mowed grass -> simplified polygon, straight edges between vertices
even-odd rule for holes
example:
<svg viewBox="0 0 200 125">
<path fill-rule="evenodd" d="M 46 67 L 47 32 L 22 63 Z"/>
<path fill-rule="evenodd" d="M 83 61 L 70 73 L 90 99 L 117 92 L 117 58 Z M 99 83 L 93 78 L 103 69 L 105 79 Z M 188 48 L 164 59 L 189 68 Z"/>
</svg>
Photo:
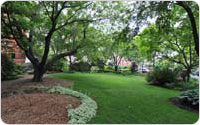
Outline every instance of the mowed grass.
<svg viewBox="0 0 200 125">
<path fill-rule="evenodd" d="M 91 73 L 71 73 L 73 74 L 65 73 L 58 73 L 50 76 L 57 78 L 66 79 L 74 81 L 74 85 L 73 89 L 79 91 L 88 95 L 96 101 L 98 105 L 98 109 L 97 116 L 88 123 L 104 124 L 108 123 L 113 124 L 111 123 L 121 124 L 119 123 L 130 124 L 179 124 L 190 124 L 195 123 L 198 119 L 198 113 L 190 112 L 179 108 L 172 104 L 169 100 L 170 97 L 175 97 L 180 94 L 180 92 L 150 85 L 147 84 L 143 76 L 124 76 L 115 74 Z"/>
</svg>

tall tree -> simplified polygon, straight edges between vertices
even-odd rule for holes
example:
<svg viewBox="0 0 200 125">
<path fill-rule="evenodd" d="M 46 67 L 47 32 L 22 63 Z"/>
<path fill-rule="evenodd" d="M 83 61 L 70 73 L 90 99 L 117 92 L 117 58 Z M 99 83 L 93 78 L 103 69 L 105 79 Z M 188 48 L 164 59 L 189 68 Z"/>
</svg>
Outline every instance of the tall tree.
<svg viewBox="0 0 200 125">
<path fill-rule="evenodd" d="M 173 9 L 176 5 L 177 6 L 185 11 L 181 11 L 184 13 L 188 16 L 187 19 L 189 20 L 191 28 L 189 29 L 192 31 L 195 48 L 197 55 L 199 55 L 199 39 L 198 30 L 199 28 L 197 24 L 198 24 L 199 20 L 199 9 L 198 4 L 192 1 L 161 1 L 157 2 L 153 1 L 155 2 L 139 2 L 138 4 L 138 8 L 135 10 L 138 11 L 135 17 L 137 17 L 139 24 L 142 20 L 143 24 L 147 24 L 152 20 L 156 20 L 156 26 L 157 24 L 160 28 L 160 30 L 165 30 L 167 33 L 169 25 L 171 25 L 171 18 L 173 14 Z M 131 11 L 134 12 L 136 11 Z M 181 18 L 180 19 L 181 21 Z"/>
<path fill-rule="evenodd" d="M 192 33 L 187 29 L 191 27 L 190 26 L 184 25 L 185 26 L 176 27 L 172 27 L 170 28 L 170 32 L 167 33 L 159 32 L 159 28 L 154 25 L 150 25 L 152 26 L 145 28 L 143 32 L 138 36 L 136 38 L 136 42 L 138 46 L 140 51 L 145 55 L 147 59 L 151 59 L 153 54 L 157 52 L 157 60 L 160 59 L 159 62 L 166 59 L 174 63 L 181 65 L 186 69 L 187 79 L 189 81 L 191 70 L 194 67 L 198 65 L 198 58 L 196 54 L 195 55 L 194 44 L 191 43 L 191 35 Z"/>
<path fill-rule="evenodd" d="M 18 45 L 25 53 L 27 57 L 31 62 L 34 68 L 34 74 L 33 81 L 37 82 L 42 81 L 43 74 L 47 71 L 48 67 L 57 60 L 58 60 L 66 56 L 72 55 L 77 52 L 79 45 L 76 46 L 76 48 L 69 51 L 65 51 L 55 55 L 49 60 L 48 57 L 50 51 L 50 47 L 53 38 L 56 32 L 62 31 L 67 26 L 76 22 L 80 23 L 91 22 L 91 20 L 86 16 L 82 18 L 80 16 L 80 12 L 92 4 L 89 2 L 72 2 L 68 1 L 62 2 L 54 2 L 56 1 L 48 2 L 25 2 L 7 2 L 2 5 L 2 11 L 1 15 L 2 19 L 2 27 L 5 27 L 9 30 L 3 30 L 5 31 L 14 38 Z M 36 43 L 45 46 L 42 47 L 43 53 L 40 60 L 34 53 L 33 48 Z"/>
<path fill-rule="evenodd" d="M 168 28 L 171 23 L 171 15 L 173 15 L 172 9 L 176 6 L 182 8 L 183 12 L 187 15 L 187 18 L 190 23 L 191 29 L 193 36 L 193 40 L 195 44 L 195 50 L 198 56 L 199 54 L 199 37 L 198 33 L 199 25 L 198 26 L 199 20 L 199 8 L 198 4 L 192 1 L 138 1 L 136 2 L 128 2 L 127 5 L 126 17 L 127 25 L 125 29 L 128 29 L 127 32 L 133 34 L 130 36 L 135 36 L 145 27 L 149 25 L 153 22 L 155 22 L 157 26 L 160 26 L 159 30 L 164 30 L 168 33 Z"/>
</svg>

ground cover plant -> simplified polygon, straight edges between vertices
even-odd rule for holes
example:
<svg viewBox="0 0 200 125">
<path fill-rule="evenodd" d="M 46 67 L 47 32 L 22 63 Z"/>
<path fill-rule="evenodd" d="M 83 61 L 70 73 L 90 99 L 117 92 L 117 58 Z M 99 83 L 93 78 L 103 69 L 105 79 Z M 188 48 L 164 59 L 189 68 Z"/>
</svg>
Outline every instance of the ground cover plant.
<svg viewBox="0 0 200 125">
<path fill-rule="evenodd" d="M 197 108 L 195 109 L 199 109 L 199 89 L 190 89 L 192 90 L 188 90 L 181 93 L 178 97 L 182 102 L 188 104 L 192 107 Z"/>
<path fill-rule="evenodd" d="M 71 105 L 66 106 L 70 109 L 67 109 L 68 113 L 69 120 L 68 123 L 71 124 L 84 124 L 89 121 L 91 120 L 91 118 L 95 117 L 97 108 L 97 106 L 96 102 L 86 95 L 85 95 L 82 93 L 74 91 L 70 89 L 59 86 L 56 86 L 47 91 L 50 93 L 55 93 L 59 94 L 70 95 L 81 99 L 81 103 L 82 102 L 80 106 L 74 109 Z"/>
</svg>

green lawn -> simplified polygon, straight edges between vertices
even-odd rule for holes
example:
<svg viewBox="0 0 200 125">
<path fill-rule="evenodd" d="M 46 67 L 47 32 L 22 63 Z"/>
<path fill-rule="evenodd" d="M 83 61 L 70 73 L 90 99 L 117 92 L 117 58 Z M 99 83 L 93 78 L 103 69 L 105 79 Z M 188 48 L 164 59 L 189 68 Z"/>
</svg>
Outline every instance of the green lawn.
<svg viewBox="0 0 200 125">
<path fill-rule="evenodd" d="M 188 124 L 195 123 L 198 119 L 198 113 L 190 112 L 179 108 L 170 103 L 168 98 L 178 96 L 180 92 L 150 85 L 145 82 L 145 78 L 141 76 L 125 76 L 113 74 L 81 73 L 71 73 L 73 74 L 65 73 L 59 73 L 51 75 L 53 77 L 72 80 L 75 83 L 73 89 L 87 94 L 91 97 L 96 101 L 98 105 L 98 109 L 97 116 L 88 123 L 94 123 L 99 124 L 104 123 L 104 124 L 108 123 L 113 124 L 111 123 L 121 124 L 119 123 L 144 124 L 172 124 L 183 123 Z"/>
</svg>

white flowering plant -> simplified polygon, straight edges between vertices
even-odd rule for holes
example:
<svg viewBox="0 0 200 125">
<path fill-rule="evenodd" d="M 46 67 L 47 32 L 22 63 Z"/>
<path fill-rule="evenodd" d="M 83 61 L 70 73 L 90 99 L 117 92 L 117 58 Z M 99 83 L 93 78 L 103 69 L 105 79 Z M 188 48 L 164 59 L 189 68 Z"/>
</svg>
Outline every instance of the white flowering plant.
<svg viewBox="0 0 200 125">
<path fill-rule="evenodd" d="M 67 122 L 70 124 L 84 124 L 91 120 L 91 118 L 95 117 L 96 115 L 97 110 L 97 106 L 96 102 L 86 95 L 82 93 L 66 88 L 59 86 L 55 86 L 49 90 L 47 91 L 50 93 L 54 93 L 68 95 L 76 97 L 81 99 L 81 105 L 78 107 L 74 109 L 73 109 L 71 105 L 69 105 L 67 106 L 68 112 L 69 121 Z"/>
</svg>

